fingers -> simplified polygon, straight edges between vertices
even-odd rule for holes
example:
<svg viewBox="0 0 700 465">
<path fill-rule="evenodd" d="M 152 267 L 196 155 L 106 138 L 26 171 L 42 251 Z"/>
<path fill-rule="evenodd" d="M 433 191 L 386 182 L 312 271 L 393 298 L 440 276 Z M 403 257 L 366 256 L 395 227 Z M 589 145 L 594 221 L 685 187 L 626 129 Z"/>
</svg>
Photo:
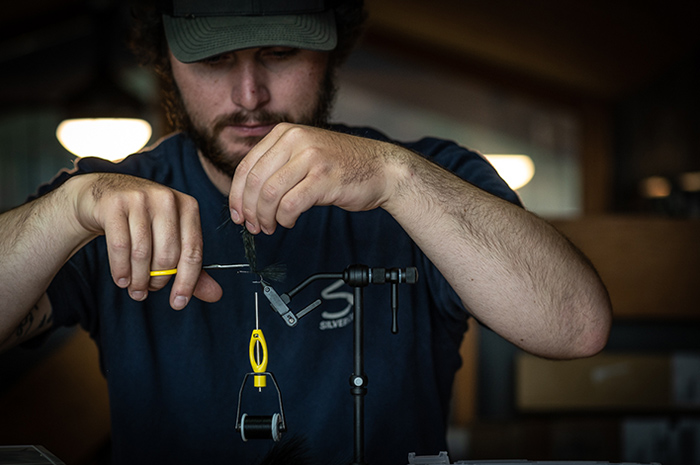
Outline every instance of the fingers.
<svg viewBox="0 0 700 465">
<path fill-rule="evenodd" d="M 149 282 L 148 271 L 150 267 L 151 247 L 151 229 L 150 220 L 144 208 L 136 203 L 130 206 L 129 203 L 115 202 L 114 214 L 106 216 L 104 231 L 106 239 L 110 267 L 114 281 L 119 287 L 128 289 L 130 296 L 135 300 L 140 301 L 146 298 Z"/>
<path fill-rule="evenodd" d="M 181 247 L 180 214 L 181 209 L 178 204 L 176 195 L 167 195 L 160 200 L 161 204 L 155 214 L 151 228 L 153 246 L 149 266 L 149 290 L 158 290 L 165 286 L 171 279 L 171 275 L 163 275 L 155 277 L 150 277 L 150 271 L 155 270 L 164 270 L 176 268 L 179 260 Z"/>
<path fill-rule="evenodd" d="M 384 204 L 391 194 L 389 175 L 394 172 L 389 167 L 397 163 L 396 150 L 389 144 L 321 129 L 283 123 L 278 125 L 256 146 L 249 152 L 236 169 L 229 196 L 232 220 L 239 225 L 245 223 L 247 229 L 254 234 L 261 232 L 272 234 L 278 224 L 291 228 L 302 213 L 315 205 L 334 205 L 350 211 L 360 211 L 376 208 Z"/>
<path fill-rule="evenodd" d="M 146 298 L 150 279 L 150 266 L 152 251 L 152 244 L 151 221 L 148 216 L 148 212 L 141 208 L 134 208 L 129 217 L 129 229 L 131 241 L 130 259 L 131 277 L 129 288 L 129 294 L 134 300 L 141 301 Z"/>
<path fill-rule="evenodd" d="M 145 300 L 149 292 L 161 289 L 171 280 L 173 276 L 151 276 L 149 271 L 176 268 L 178 272 L 174 279 L 170 296 L 170 306 L 177 310 L 184 308 L 196 292 L 203 300 L 214 301 L 221 297 L 221 288 L 206 273 L 202 274 L 203 245 L 199 210 L 196 199 L 149 181 L 130 179 L 115 189 L 113 184 L 102 191 L 95 204 L 95 216 L 103 225 L 113 279 L 119 287 L 127 289 L 132 299 L 139 301 Z"/>
<path fill-rule="evenodd" d="M 291 227 L 301 213 L 311 207 L 315 202 L 312 196 L 313 191 L 307 187 L 320 189 L 320 179 L 318 184 L 311 183 L 308 168 L 298 157 L 285 163 L 280 163 L 281 157 L 275 158 L 269 150 L 249 175 L 247 185 L 243 195 L 243 209 L 246 219 L 246 227 L 253 233 L 263 232 L 272 235 L 278 223 L 286 227 Z M 304 191 L 308 196 L 298 196 L 299 191 Z M 270 162 L 265 162 L 267 157 L 271 158 Z M 302 189 L 302 185 L 308 188 Z"/>
<path fill-rule="evenodd" d="M 263 155 L 247 174 L 243 197 L 240 195 L 241 202 L 239 207 L 245 220 L 246 228 L 252 233 L 256 234 L 262 230 L 267 234 L 274 232 L 275 226 L 274 222 L 261 222 L 261 218 L 264 218 L 264 211 L 258 211 L 263 202 L 269 204 L 269 208 L 274 210 L 279 202 L 279 198 L 285 186 L 280 183 L 272 183 L 270 178 L 284 176 L 285 171 L 280 171 L 287 160 L 285 156 L 274 156 L 274 147 Z M 293 184 L 297 181 L 290 178 L 287 182 Z"/>
<path fill-rule="evenodd" d="M 257 218 L 256 211 L 257 207 L 255 200 L 267 177 L 284 164 L 285 160 L 282 153 L 274 149 L 275 144 L 287 129 L 288 125 L 284 124 L 279 124 L 260 142 L 247 154 L 237 167 L 233 178 L 229 195 L 229 203 L 232 221 L 237 224 L 244 224 L 251 233 L 257 234 L 261 230 Z M 282 156 L 277 160 L 273 156 L 276 152 Z"/>
<path fill-rule="evenodd" d="M 172 287 L 170 299 L 171 307 L 177 310 L 184 308 L 188 303 L 199 280 L 202 266 L 203 250 L 202 236 L 198 206 L 195 200 L 190 198 L 182 200 L 188 204 L 182 206 L 180 221 L 180 243 L 172 246 L 180 251 L 177 263 L 178 272 Z"/>
<path fill-rule="evenodd" d="M 110 268 L 114 282 L 121 288 L 127 289 L 131 282 L 131 270 L 130 261 L 131 241 L 127 218 L 127 214 L 117 210 L 114 217 L 105 222 L 104 231 L 108 253 Z"/>
<path fill-rule="evenodd" d="M 223 296 L 223 291 L 220 286 L 206 271 L 202 270 L 198 281 L 194 291 L 194 296 L 201 300 L 209 303 L 218 301 Z"/>
<path fill-rule="evenodd" d="M 236 224 L 244 224 L 250 232 L 256 234 L 262 231 L 267 234 L 272 234 L 278 224 L 288 227 L 292 227 L 300 214 L 317 202 L 317 196 L 313 193 L 323 189 L 320 183 L 328 180 L 312 176 L 312 171 L 323 171 L 319 149 L 309 141 L 310 129 L 286 124 L 280 124 L 246 155 L 239 165 L 234 176 L 229 196 L 232 219 Z M 314 178 L 318 183 L 310 182 Z"/>
</svg>

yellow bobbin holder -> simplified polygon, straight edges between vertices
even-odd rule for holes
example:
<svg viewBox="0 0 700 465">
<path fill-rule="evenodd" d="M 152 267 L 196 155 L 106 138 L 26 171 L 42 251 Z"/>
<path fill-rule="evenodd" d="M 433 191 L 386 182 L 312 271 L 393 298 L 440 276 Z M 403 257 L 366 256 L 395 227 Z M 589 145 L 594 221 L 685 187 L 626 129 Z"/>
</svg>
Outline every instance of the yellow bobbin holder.
<svg viewBox="0 0 700 465">
<path fill-rule="evenodd" d="M 252 333 L 249 346 L 249 357 L 253 372 L 258 373 L 266 372 L 268 361 L 268 354 L 266 342 L 261 329 L 255 329 Z M 259 388 L 266 387 L 266 375 L 256 375 L 254 378 L 254 386 Z M 260 345 L 262 356 L 259 362 L 256 356 L 255 349 L 257 344 Z"/>
</svg>

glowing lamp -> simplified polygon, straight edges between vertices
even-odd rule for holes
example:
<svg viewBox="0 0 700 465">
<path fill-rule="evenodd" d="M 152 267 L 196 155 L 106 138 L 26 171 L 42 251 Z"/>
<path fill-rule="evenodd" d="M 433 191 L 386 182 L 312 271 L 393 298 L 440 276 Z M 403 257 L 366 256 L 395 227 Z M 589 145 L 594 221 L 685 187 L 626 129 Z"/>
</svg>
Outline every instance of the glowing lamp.
<svg viewBox="0 0 700 465">
<path fill-rule="evenodd" d="M 504 179 L 511 189 L 516 190 L 521 188 L 527 184 L 534 176 L 535 168 L 532 159 L 526 155 L 500 155 L 484 155 L 487 159 L 494 167 L 500 176 Z"/>
<path fill-rule="evenodd" d="M 118 160 L 143 148 L 149 142 L 152 132 L 151 126 L 146 120 L 135 118 L 78 118 L 65 120 L 58 125 L 56 135 L 61 144 L 72 153 L 80 157 L 93 156 L 104 158 L 110 160 Z"/>
<path fill-rule="evenodd" d="M 660 176 L 650 176 L 650 177 L 643 179 L 640 184 L 640 189 L 643 196 L 647 198 L 663 198 L 668 197 L 671 193 L 672 187 L 671 183 L 667 178 Z"/>
</svg>

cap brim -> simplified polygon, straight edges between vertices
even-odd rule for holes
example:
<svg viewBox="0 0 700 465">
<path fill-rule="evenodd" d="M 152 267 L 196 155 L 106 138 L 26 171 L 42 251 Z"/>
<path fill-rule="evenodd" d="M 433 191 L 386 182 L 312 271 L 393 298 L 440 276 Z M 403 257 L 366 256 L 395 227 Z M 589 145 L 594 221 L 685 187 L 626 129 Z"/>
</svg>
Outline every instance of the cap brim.
<svg viewBox="0 0 700 465">
<path fill-rule="evenodd" d="M 163 15 L 164 28 L 168 44 L 175 58 L 184 63 L 191 63 L 234 50 L 259 47 L 280 46 L 326 51 L 334 49 L 337 43 L 335 20 L 333 10 L 320 13 L 296 15 L 242 16 L 216 16 L 189 18 Z"/>
</svg>

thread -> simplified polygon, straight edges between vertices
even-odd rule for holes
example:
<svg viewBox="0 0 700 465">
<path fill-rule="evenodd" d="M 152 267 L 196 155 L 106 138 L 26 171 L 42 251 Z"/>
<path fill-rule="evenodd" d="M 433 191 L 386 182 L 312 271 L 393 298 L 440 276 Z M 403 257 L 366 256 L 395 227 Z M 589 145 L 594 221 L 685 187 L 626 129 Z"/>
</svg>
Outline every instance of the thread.
<svg viewBox="0 0 700 465">
<path fill-rule="evenodd" d="M 250 439 L 271 439 L 276 442 L 280 440 L 281 436 L 280 427 L 280 416 L 277 412 L 271 416 L 257 416 L 249 415 L 244 413 L 241 418 L 241 436 L 244 442 Z"/>
</svg>

